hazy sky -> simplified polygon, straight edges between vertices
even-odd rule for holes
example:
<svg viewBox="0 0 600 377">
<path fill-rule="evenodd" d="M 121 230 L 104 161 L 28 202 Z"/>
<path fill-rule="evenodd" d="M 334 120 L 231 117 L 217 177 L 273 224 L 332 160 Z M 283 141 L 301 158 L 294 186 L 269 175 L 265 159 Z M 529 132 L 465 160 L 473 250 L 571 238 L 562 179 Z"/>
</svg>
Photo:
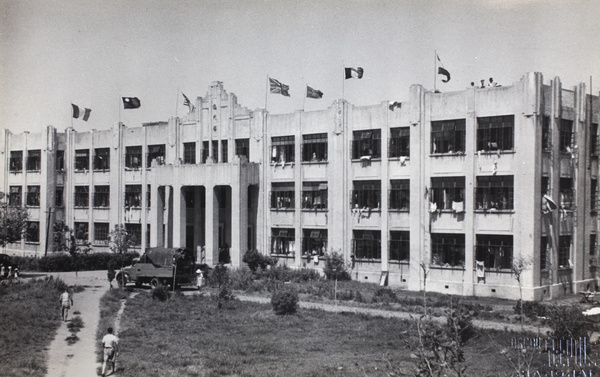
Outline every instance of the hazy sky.
<svg viewBox="0 0 600 377">
<path fill-rule="evenodd" d="M 304 108 L 308 110 L 325 109 L 344 92 L 344 98 L 356 105 L 369 105 L 387 101 L 406 101 L 410 84 L 421 84 L 430 90 L 434 84 L 434 50 L 438 53 L 444 66 L 453 76 L 448 84 L 437 82 L 437 88 L 446 91 L 462 90 L 475 81 L 492 76 L 500 84 L 509 85 L 530 71 L 542 72 L 546 82 L 558 75 L 566 88 L 593 80 L 596 95 L 600 89 L 600 0 L 450 0 L 386 1 L 368 0 L 273 1 L 93 0 L 0 0 L 0 128 L 9 128 L 12 132 L 37 131 L 50 124 L 62 131 L 72 123 L 77 130 L 104 129 L 119 121 L 120 96 L 137 96 L 143 102 L 140 110 L 120 110 L 120 118 L 127 126 L 139 126 L 143 122 L 164 120 L 186 111 L 178 88 L 190 98 L 205 95 L 211 81 L 222 81 L 227 91 L 236 94 L 241 105 L 253 109 L 265 106 L 267 74 L 290 86 L 291 98 L 269 93 L 267 107 L 271 113 L 284 113 Z M 362 66 L 365 72 L 363 80 L 343 80 L 343 66 Z M 88 122 L 71 118 L 71 103 L 93 109 Z M 323 100 L 304 99 L 306 84 L 325 93 Z"/>
</svg>

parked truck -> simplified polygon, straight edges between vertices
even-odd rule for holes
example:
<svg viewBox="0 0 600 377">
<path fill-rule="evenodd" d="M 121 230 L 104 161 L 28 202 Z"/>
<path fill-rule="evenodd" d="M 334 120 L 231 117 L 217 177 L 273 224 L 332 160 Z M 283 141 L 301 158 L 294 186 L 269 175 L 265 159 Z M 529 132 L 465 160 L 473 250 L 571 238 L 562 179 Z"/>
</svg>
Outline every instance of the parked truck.
<svg viewBox="0 0 600 377">
<path fill-rule="evenodd" d="M 160 285 L 179 287 L 185 285 L 196 285 L 196 277 L 195 258 L 191 250 L 180 248 L 148 248 L 142 256 L 133 260 L 132 265 L 125 267 L 117 272 L 116 279 L 118 283 L 121 287 L 129 283 L 135 283 L 139 288 L 143 284 L 148 284 L 154 289 Z"/>
</svg>

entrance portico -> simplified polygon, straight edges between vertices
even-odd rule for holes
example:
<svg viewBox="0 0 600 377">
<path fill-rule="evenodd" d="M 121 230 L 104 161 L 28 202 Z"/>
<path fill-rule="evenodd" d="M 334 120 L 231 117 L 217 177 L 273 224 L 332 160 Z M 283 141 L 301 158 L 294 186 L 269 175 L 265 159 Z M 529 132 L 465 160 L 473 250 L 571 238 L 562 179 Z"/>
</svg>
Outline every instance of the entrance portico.
<svg viewBox="0 0 600 377">
<path fill-rule="evenodd" d="M 256 213 L 249 215 L 249 209 L 255 207 L 258 199 L 257 190 L 252 187 L 259 184 L 259 165 L 235 157 L 231 163 L 181 164 L 154 166 L 150 177 L 151 189 L 151 207 L 148 222 L 150 226 L 150 247 L 184 247 L 194 250 L 197 261 L 213 265 L 219 263 L 230 263 L 235 267 L 241 266 L 244 253 L 256 238 L 256 234 L 248 234 L 256 231 Z"/>
</svg>

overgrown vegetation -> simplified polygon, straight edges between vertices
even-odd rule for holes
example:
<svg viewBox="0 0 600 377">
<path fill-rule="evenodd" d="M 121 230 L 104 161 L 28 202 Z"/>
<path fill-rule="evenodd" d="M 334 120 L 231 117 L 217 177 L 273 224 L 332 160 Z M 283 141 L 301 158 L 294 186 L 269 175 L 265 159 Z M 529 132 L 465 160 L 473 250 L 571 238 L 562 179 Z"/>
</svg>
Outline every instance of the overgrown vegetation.
<svg viewBox="0 0 600 377">
<path fill-rule="evenodd" d="M 133 259 L 140 256 L 137 252 L 125 253 L 127 254 L 97 253 L 81 254 L 74 258 L 70 254 L 62 253 L 51 254 L 45 257 L 36 258 L 34 257 L 26 257 L 12 256 L 14 263 L 19 266 L 21 271 L 57 272 L 80 271 L 107 270 L 112 260 L 115 265 L 130 265 Z"/>
<path fill-rule="evenodd" d="M 0 376 L 18 377 L 23 376 L 45 376 L 47 356 L 46 351 L 53 339 L 58 328 L 61 324 L 60 317 L 60 311 L 57 306 L 58 295 L 68 287 L 62 280 L 50 277 L 42 279 L 35 279 L 8 286 L 0 285 L 0 318 L 2 318 L 2 329 L 0 333 L 0 357 L 1 363 Z"/>
<path fill-rule="evenodd" d="M 274 292 L 271 299 L 271 304 L 274 312 L 279 315 L 288 315 L 295 314 L 297 310 L 299 300 L 298 295 L 295 291 L 287 290 L 282 291 Z"/>
<path fill-rule="evenodd" d="M 117 289 L 113 290 L 109 290 L 100 300 L 100 317 L 96 337 L 98 346 L 97 347 L 97 362 L 102 362 L 103 352 L 99 345 L 102 338 L 106 333 L 107 329 L 111 327 L 115 328 L 117 315 L 121 305 L 122 300 L 126 300 L 129 296 L 131 292 L 126 289 L 124 290 Z"/>
</svg>

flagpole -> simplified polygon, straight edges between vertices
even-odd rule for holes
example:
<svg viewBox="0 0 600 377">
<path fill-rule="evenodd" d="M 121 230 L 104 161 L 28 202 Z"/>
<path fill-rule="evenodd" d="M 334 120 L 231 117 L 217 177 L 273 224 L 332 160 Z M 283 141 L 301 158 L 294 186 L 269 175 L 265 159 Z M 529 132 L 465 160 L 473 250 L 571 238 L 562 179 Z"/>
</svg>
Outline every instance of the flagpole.
<svg viewBox="0 0 600 377">
<path fill-rule="evenodd" d="M 177 119 L 178 116 L 178 101 L 180 90 L 178 86 L 177 90 L 176 101 L 176 109 L 175 113 Z"/>
<path fill-rule="evenodd" d="M 265 99 L 265 111 L 267 111 L 267 101 L 269 89 L 269 75 L 268 73 L 266 82 Z"/>
<path fill-rule="evenodd" d="M 305 104 L 308 91 L 308 87 L 306 84 L 305 96 L 304 94 L 303 105 L 303 111 L 305 111 Z"/>
<path fill-rule="evenodd" d="M 342 70 L 343 74 L 342 83 L 342 99 L 343 101 L 345 97 L 344 96 L 345 78 L 345 66 L 343 60 L 342 61 Z"/>
<path fill-rule="evenodd" d="M 434 94 L 436 91 L 436 86 L 437 64 L 437 52 L 434 48 Z"/>
<path fill-rule="evenodd" d="M 122 97 L 119 97 L 118 114 L 119 114 L 118 118 L 119 124 L 120 127 L 121 121 L 121 107 Z"/>
</svg>

